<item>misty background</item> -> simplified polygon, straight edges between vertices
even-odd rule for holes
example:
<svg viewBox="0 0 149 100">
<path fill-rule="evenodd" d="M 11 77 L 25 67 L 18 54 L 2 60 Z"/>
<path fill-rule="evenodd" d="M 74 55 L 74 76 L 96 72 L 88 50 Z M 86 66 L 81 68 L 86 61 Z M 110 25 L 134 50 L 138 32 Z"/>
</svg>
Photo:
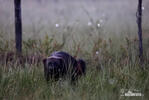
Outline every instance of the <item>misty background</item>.
<svg viewBox="0 0 149 100">
<path fill-rule="evenodd" d="M 60 34 L 64 32 L 65 32 L 66 27 L 70 29 L 73 34 L 80 34 L 84 35 L 89 34 L 93 34 L 89 28 L 93 26 L 93 25 L 103 29 L 102 30 L 101 34 L 104 36 L 109 37 L 113 35 L 126 36 L 137 36 L 137 31 L 136 14 L 138 2 L 138 0 L 22 0 L 22 12 L 23 34 L 23 38 L 30 37 L 32 37 L 37 38 L 42 37 L 47 34 L 49 35 L 52 34 Z M 8 38 L 14 38 L 14 0 L 0 0 L 0 31 Z M 148 21 L 149 15 L 149 0 L 143 0 L 143 34 L 147 34 L 145 33 L 149 31 L 149 19 Z"/>
</svg>

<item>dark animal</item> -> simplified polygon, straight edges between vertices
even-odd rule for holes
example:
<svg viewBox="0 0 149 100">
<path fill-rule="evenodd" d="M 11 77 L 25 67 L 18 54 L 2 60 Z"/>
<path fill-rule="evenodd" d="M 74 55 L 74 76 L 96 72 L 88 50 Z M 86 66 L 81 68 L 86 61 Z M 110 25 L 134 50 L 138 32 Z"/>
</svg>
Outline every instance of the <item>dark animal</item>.
<svg viewBox="0 0 149 100">
<path fill-rule="evenodd" d="M 47 81 L 49 81 L 49 79 L 53 79 L 57 80 L 61 77 L 67 76 L 68 75 L 71 79 L 71 81 L 74 81 L 78 79 L 78 77 L 84 74 L 85 74 L 86 66 L 85 60 L 84 62 L 82 59 L 80 59 L 76 60 L 76 59 L 67 53 L 66 52 L 58 51 L 59 52 L 55 52 L 51 54 L 51 56 L 44 59 L 43 58 L 44 70 L 44 75 Z"/>
</svg>

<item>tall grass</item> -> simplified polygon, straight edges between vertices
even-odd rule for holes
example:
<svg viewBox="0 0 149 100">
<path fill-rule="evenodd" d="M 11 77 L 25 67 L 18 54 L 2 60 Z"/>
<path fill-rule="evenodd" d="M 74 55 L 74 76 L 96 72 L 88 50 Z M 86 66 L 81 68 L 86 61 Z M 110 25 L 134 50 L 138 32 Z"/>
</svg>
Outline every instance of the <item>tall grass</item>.
<svg viewBox="0 0 149 100">
<path fill-rule="evenodd" d="M 113 2 L 108 2 L 104 0 L 97 0 L 89 2 L 85 1 L 81 3 L 73 2 L 71 1 L 67 3 L 61 1 L 61 3 L 54 4 L 50 1 L 42 4 L 35 2 L 37 1 L 24 0 L 22 4 L 23 12 L 23 50 L 22 55 L 15 55 L 15 44 L 13 31 L 14 27 L 13 20 L 13 4 L 11 0 L 2 0 L 0 4 L 1 17 L 0 20 L 0 100 L 110 100 L 149 100 L 149 45 L 148 15 L 148 8 L 147 1 L 144 2 L 144 6 L 143 31 L 144 60 L 141 64 L 138 57 L 138 44 L 135 14 L 137 2 L 126 0 Z M 44 77 L 42 59 L 50 55 L 54 51 L 61 51 L 59 50 L 65 51 L 78 58 L 82 58 L 86 61 L 87 67 L 86 75 L 80 78 L 75 85 L 70 84 L 70 79 L 64 79 L 54 82 L 47 83 Z M 129 97 L 121 96 L 121 90 L 137 90 L 145 96 L 139 97 Z M 59 27 L 55 27 L 55 24 L 59 24 Z"/>
<path fill-rule="evenodd" d="M 31 63 L 27 60 L 21 63 L 17 62 L 17 56 L 11 56 L 7 55 L 11 52 L 14 52 L 14 42 L 6 39 L 1 38 L 0 45 L 0 60 L 1 58 L 0 65 L 0 99 L 3 100 L 50 100 L 83 100 L 110 100 L 108 99 L 117 100 L 148 100 L 149 98 L 148 94 L 149 94 L 149 60 L 148 43 L 144 44 L 145 48 L 144 53 L 144 61 L 142 64 L 139 62 L 137 48 L 137 39 L 131 39 L 127 37 L 122 39 L 118 38 L 113 38 L 105 39 L 100 37 L 100 35 L 93 40 L 91 46 L 85 47 L 83 41 L 76 41 L 76 39 L 72 39 L 73 38 L 73 34 L 68 35 L 69 32 L 65 32 L 61 38 L 62 42 L 59 42 L 56 38 L 52 38 L 47 35 L 42 40 L 38 39 L 29 39 L 23 41 L 23 57 L 27 57 L 30 55 L 41 55 L 38 57 L 44 57 L 48 56 L 51 52 L 59 50 L 64 50 L 68 52 L 74 56 L 84 58 L 87 64 L 87 71 L 86 76 L 81 77 L 78 81 L 76 85 L 72 85 L 68 79 L 65 80 L 63 79 L 56 82 L 51 82 L 47 83 L 44 77 L 43 72 L 43 65 L 41 59 L 35 63 Z M 121 96 L 121 89 L 136 89 L 140 91 L 145 96 L 137 97 L 125 97 Z M 72 41 L 70 45 L 66 40 L 71 37 Z M 88 41 L 84 41 L 87 43 L 90 43 L 88 37 Z M 11 59 L 4 61 L 10 57 Z"/>
<path fill-rule="evenodd" d="M 93 66 L 88 66 L 88 69 L 85 77 L 81 77 L 78 81 L 76 85 L 71 85 L 68 80 L 63 80 L 55 82 L 51 82 L 47 83 L 43 76 L 43 70 L 42 65 L 38 66 L 33 66 L 25 68 L 21 69 L 23 68 L 9 69 L 7 72 L 5 69 L 1 68 L 0 79 L 0 96 L 1 100 L 17 100 L 21 99 L 26 100 L 46 100 L 50 99 L 59 100 L 71 100 L 69 99 L 76 100 L 76 99 L 80 100 L 84 99 L 85 100 L 91 99 L 95 100 L 97 99 L 108 100 L 110 99 L 115 100 L 121 99 L 132 100 L 148 100 L 148 93 L 149 93 L 148 89 L 149 79 L 148 70 L 140 70 L 139 66 L 130 64 L 122 66 L 118 66 L 120 65 L 115 63 L 110 65 L 108 64 L 103 65 L 107 67 L 102 70 L 92 69 Z M 141 97 L 121 97 L 120 94 L 121 89 L 138 89 L 145 96 Z"/>
</svg>

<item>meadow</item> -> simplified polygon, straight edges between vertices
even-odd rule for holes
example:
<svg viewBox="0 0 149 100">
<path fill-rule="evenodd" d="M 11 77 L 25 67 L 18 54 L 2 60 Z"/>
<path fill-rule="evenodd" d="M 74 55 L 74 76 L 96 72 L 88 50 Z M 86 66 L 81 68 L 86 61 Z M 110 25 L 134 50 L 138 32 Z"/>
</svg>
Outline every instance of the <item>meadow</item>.
<svg viewBox="0 0 149 100">
<path fill-rule="evenodd" d="M 13 22 L 13 11 L 9 8 L 13 8 L 11 0 L 0 4 L 0 14 L 2 14 L 0 18 L 0 100 L 71 100 L 144 100 L 148 100 L 149 98 L 149 49 L 149 28 L 148 30 L 149 23 L 147 19 L 149 15 L 147 6 L 144 4 L 145 9 L 143 19 L 143 45 L 144 55 L 143 62 L 140 62 L 138 55 L 138 44 L 137 27 L 135 13 L 135 5 L 138 3 L 130 4 L 124 0 L 123 3 L 115 1 L 115 2 L 111 4 L 107 2 L 100 1 L 100 6 L 96 5 L 98 3 L 87 3 L 83 2 L 78 4 L 77 2 L 72 3 L 70 2 L 57 4 L 58 9 L 52 4 L 43 4 L 39 6 L 38 2 L 23 1 L 23 48 L 22 55 L 20 56 L 15 55 L 14 27 Z M 44 77 L 42 58 L 50 55 L 54 51 L 65 51 L 78 58 L 82 58 L 86 61 L 87 67 L 86 75 L 81 77 L 80 78 L 75 85 L 70 84 L 70 79 L 64 79 L 54 82 L 47 83 Z M 137 92 L 142 93 L 142 96 L 131 97 L 121 96 L 124 92 L 128 92 L 128 89 L 132 91 L 137 90 Z M 8 9 L 4 9 L 7 5 Z M 123 15 L 128 14 L 128 17 Z M 132 5 L 129 9 L 128 6 Z M 28 8 L 24 7 L 28 5 Z"/>
</svg>

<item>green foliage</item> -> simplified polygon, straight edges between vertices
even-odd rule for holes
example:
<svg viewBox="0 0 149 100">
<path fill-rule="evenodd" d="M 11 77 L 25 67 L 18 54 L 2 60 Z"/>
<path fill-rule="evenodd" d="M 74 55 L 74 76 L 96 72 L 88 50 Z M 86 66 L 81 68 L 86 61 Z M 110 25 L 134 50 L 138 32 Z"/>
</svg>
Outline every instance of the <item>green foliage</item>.
<svg viewBox="0 0 149 100">
<path fill-rule="evenodd" d="M 43 40 L 38 40 L 34 39 L 34 40 L 30 38 L 26 41 L 23 41 L 23 46 L 24 46 L 23 50 L 26 52 L 32 53 L 39 54 L 49 55 L 52 51 L 56 51 L 62 49 L 63 45 L 63 42 L 62 44 L 57 42 L 55 39 L 54 41 L 52 37 L 51 39 L 47 34 L 44 39 L 43 37 Z"/>
<path fill-rule="evenodd" d="M 115 66 L 109 66 L 108 68 L 108 64 L 105 69 L 101 70 L 99 70 L 91 69 L 92 66 L 88 66 L 88 70 L 87 71 L 86 76 L 80 78 L 75 86 L 69 83 L 69 80 L 63 80 L 56 82 L 51 82 L 47 83 L 43 76 L 43 70 L 42 65 L 38 66 L 33 66 L 24 68 L 16 69 L 12 69 L 12 71 L 4 72 L 4 69 L 1 68 L 0 85 L 0 98 L 3 100 L 3 99 L 12 100 L 17 100 L 21 99 L 26 100 L 24 99 L 31 100 L 46 100 L 50 99 L 59 100 L 59 99 L 64 100 L 74 100 L 79 99 L 77 100 L 88 99 L 103 99 L 107 100 L 111 99 L 113 100 L 122 98 L 120 96 L 120 90 L 123 89 L 136 89 L 141 90 L 141 92 L 146 96 L 142 97 L 139 97 L 135 100 L 140 100 L 140 98 L 146 99 L 146 100 L 149 87 L 148 85 L 149 83 L 149 77 L 148 70 L 140 70 L 139 66 L 130 66 L 134 68 L 132 69 L 128 69 L 130 65 L 126 66 L 122 66 L 123 68 L 119 67 L 116 63 Z M 132 99 L 127 99 L 130 100 Z"/>
<path fill-rule="evenodd" d="M 88 45 L 89 41 L 90 37 L 87 41 L 83 42 L 81 41 L 77 41 L 72 34 L 68 36 L 72 42 L 69 44 L 70 41 L 66 41 L 68 37 L 67 32 L 62 35 L 62 42 L 60 42 L 55 38 L 51 36 L 46 35 L 43 39 L 34 39 L 30 38 L 23 41 L 23 55 L 43 55 L 38 57 L 49 56 L 51 52 L 59 50 L 64 50 L 68 51 L 74 56 L 84 58 L 87 64 L 87 71 L 85 76 L 81 77 L 75 85 L 70 84 L 70 79 L 63 79 L 56 82 L 51 82 L 52 80 L 48 83 L 46 81 L 43 74 L 43 66 L 42 62 L 38 62 L 39 64 L 31 64 L 27 61 L 22 64 L 17 63 L 19 58 L 16 58 L 15 54 L 11 53 L 14 47 L 14 41 L 10 40 L 5 40 L 2 38 L 0 38 L 0 100 L 83 100 L 110 100 L 108 99 L 115 100 L 148 100 L 149 86 L 149 54 L 147 44 L 147 42 L 144 43 L 145 47 L 144 54 L 144 62 L 142 63 L 139 62 L 137 48 L 137 39 L 131 39 L 127 37 L 122 40 L 118 38 L 113 38 L 105 39 L 98 36 L 92 41 L 92 46 Z M 131 98 L 127 97 L 121 97 L 121 92 L 120 94 L 121 89 L 135 89 L 140 90 L 140 92 L 145 95 L 141 97 L 135 97 Z M 6 64 L 5 61 L 8 57 L 11 60 Z M 33 56 L 34 60 L 36 57 Z M 84 46 L 87 45 L 87 47 Z"/>
</svg>

